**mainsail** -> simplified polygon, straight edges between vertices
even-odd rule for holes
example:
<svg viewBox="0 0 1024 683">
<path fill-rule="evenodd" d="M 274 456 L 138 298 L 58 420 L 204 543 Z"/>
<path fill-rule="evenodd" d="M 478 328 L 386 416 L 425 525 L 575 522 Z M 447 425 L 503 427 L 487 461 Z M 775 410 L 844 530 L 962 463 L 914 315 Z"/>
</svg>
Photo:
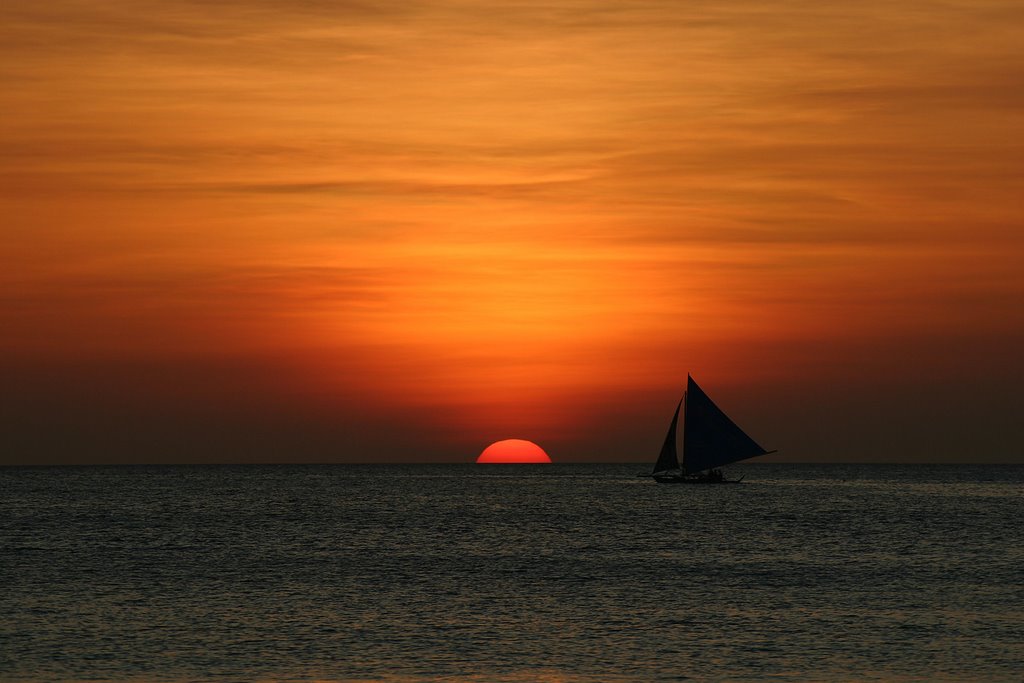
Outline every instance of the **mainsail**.
<svg viewBox="0 0 1024 683">
<path fill-rule="evenodd" d="M 669 429 L 658 459 L 654 467 L 652 474 L 656 474 L 680 470 L 680 466 L 677 455 L 676 442 L 677 425 L 680 409 L 683 404 L 683 399 L 678 404 L 670 425 Z"/>
<path fill-rule="evenodd" d="M 741 430 L 732 420 L 721 411 L 692 379 L 689 375 L 686 395 L 683 443 L 683 472 L 691 474 L 769 453 Z M 672 443 L 672 458 L 675 459 L 675 420 L 669 433 Z M 668 447 L 667 441 L 655 469 L 659 469 Z"/>
</svg>

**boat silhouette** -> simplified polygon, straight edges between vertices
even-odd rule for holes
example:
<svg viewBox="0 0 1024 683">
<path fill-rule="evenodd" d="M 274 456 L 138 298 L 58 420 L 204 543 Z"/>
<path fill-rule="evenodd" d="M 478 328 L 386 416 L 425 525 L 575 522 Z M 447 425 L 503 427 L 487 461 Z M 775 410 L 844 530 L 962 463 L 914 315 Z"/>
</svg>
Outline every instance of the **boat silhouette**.
<svg viewBox="0 0 1024 683">
<path fill-rule="evenodd" d="M 675 411 L 659 456 L 650 475 L 657 483 L 691 483 L 695 484 L 738 483 L 743 479 L 727 479 L 720 468 L 732 463 L 775 452 L 766 450 L 753 440 L 716 405 L 688 374 L 686 390 Z M 677 427 L 681 411 L 683 415 L 683 455 L 681 463 L 677 451 Z"/>
</svg>

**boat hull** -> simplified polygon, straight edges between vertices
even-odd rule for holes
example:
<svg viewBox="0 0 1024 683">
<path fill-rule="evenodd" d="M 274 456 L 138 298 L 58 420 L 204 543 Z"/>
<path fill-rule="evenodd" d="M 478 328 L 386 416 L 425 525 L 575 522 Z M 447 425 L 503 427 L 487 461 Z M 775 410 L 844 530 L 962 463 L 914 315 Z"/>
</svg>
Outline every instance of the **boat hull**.
<svg viewBox="0 0 1024 683">
<path fill-rule="evenodd" d="M 656 483 L 669 484 L 737 484 L 741 482 L 743 478 L 734 480 L 726 479 L 719 479 L 703 477 L 669 476 L 654 476 Z"/>
</svg>

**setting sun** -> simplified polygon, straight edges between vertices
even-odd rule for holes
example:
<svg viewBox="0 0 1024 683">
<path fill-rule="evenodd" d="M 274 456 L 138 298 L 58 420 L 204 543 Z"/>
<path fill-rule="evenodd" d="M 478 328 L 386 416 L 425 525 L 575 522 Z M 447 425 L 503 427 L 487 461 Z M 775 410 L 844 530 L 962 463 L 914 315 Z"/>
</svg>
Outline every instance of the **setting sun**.
<svg viewBox="0 0 1024 683">
<path fill-rule="evenodd" d="M 476 463 L 501 464 L 541 464 L 550 463 L 551 459 L 543 449 L 531 441 L 518 439 L 508 439 L 495 442 L 486 448 L 477 459 Z"/>
</svg>

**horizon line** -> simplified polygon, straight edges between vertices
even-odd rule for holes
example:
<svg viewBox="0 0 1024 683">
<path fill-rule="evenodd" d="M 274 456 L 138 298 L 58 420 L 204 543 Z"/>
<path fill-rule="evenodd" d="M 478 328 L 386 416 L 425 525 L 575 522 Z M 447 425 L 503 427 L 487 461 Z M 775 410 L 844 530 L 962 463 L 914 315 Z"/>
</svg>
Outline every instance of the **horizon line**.
<svg viewBox="0 0 1024 683">
<path fill-rule="evenodd" d="M 520 466 L 548 466 L 631 465 L 650 466 L 647 461 L 553 461 L 549 463 L 477 463 L 473 461 L 373 461 L 345 461 L 247 462 L 218 461 L 214 462 L 95 462 L 73 463 L 0 463 L 0 468 L 120 467 L 173 467 L 177 466 L 216 467 L 251 466 L 283 467 L 292 466 L 408 466 L 412 465 L 433 466 L 445 465 Z M 742 465 L 766 466 L 782 465 L 813 466 L 885 465 L 913 466 L 1001 466 L 1024 467 L 1023 462 L 993 461 L 976 462 L 956 461 L 874 461 L 845 461 L 796 461 L 752 462 Z"/>
</svg>

